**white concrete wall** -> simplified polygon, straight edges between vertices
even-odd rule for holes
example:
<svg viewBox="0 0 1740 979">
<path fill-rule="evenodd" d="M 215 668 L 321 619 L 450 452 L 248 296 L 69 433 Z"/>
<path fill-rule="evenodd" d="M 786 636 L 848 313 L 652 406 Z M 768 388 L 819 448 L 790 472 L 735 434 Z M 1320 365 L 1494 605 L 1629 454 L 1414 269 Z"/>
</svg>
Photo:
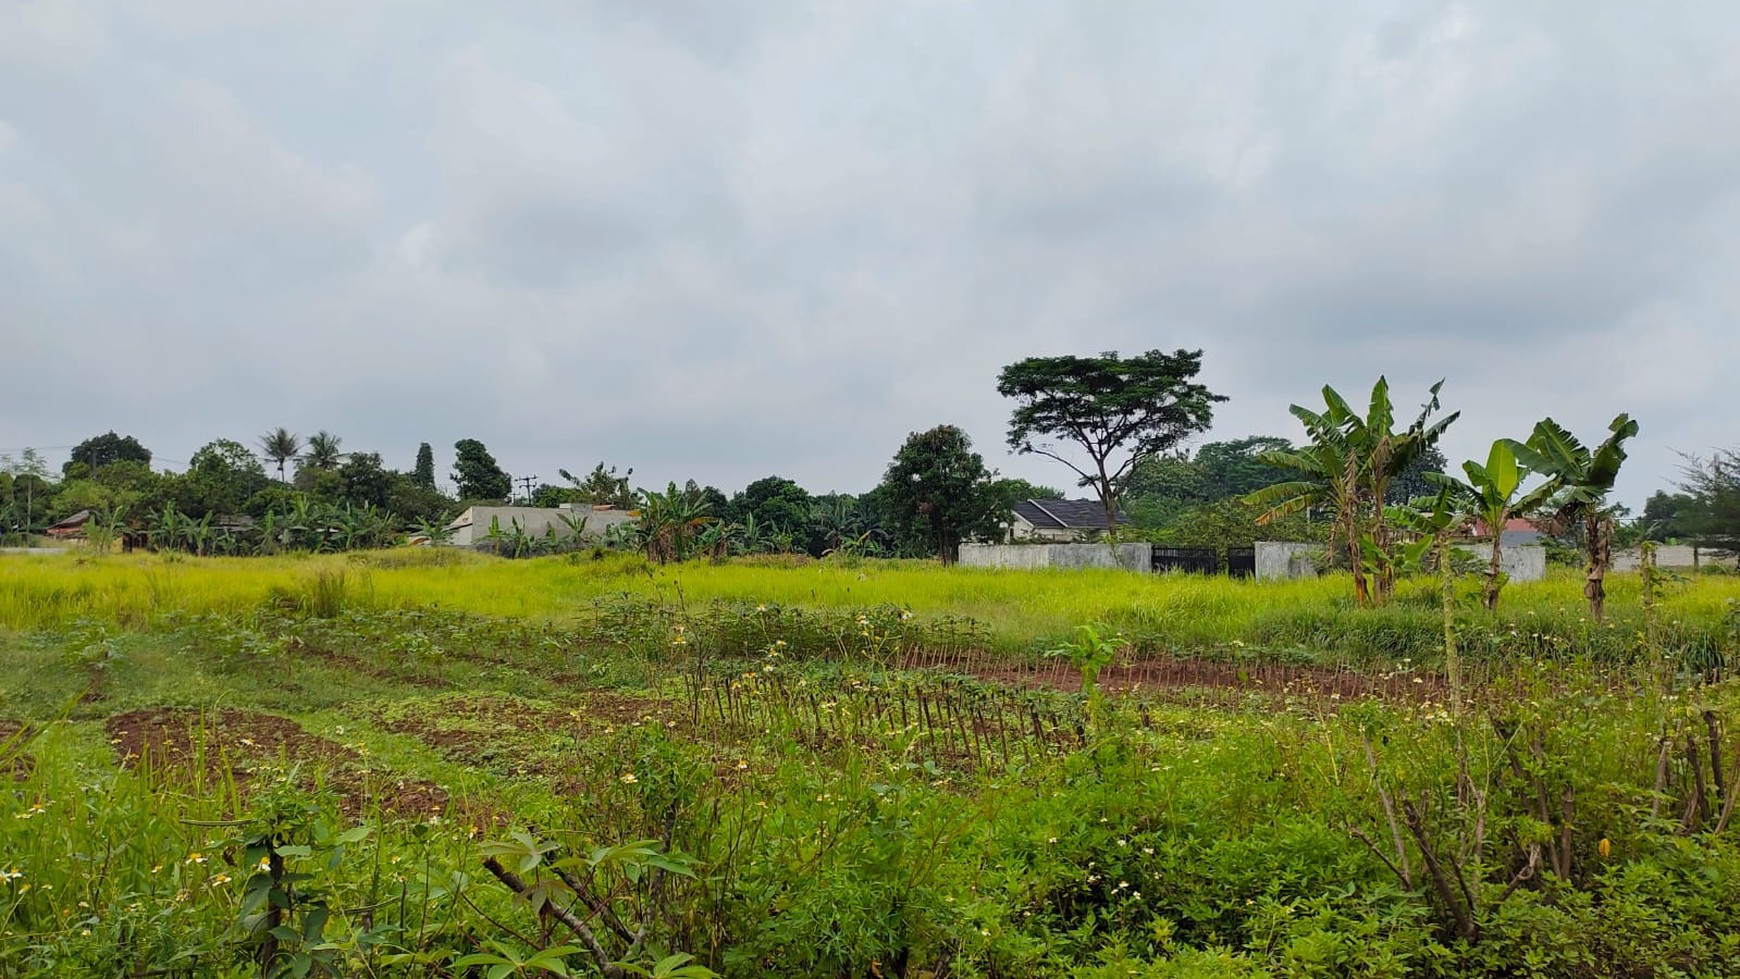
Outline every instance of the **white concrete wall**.
<svg viewBox="0 0 1740 979">
<path fill-rule="evenodd" d="M 509 533 L 516 519 L 526 535 L 534 537 L 545 536 L 547 529 L 553 528 L 555 538 L 566 538 L 572 533 L 561 517 L 565 515 L 572 519 L 586 518 L 583 534 L 588 540 L 600 537 L 610 526 L 633 521 L 627 512 L 620 510 L 599 511 L 578 507 L 571 509 L 502 506 L 496 507 L 470 507 L 470 525 L 456 528 L 450 540 L 453 546 L 476 546 L 486 539 L 493 520 L 498 520 L 502 530 Z"/>
<path fill-rule="evenodd" d="M 1261 580 L 1285 580 L 1307 577 L 1315 577 L 1319 573 L 1317 565 L 1325 547 L 1320 544 L 1293 542 L 1259 542 L 1254 543 L 1255 557 L 1255 577 Z"/>
<path fill-rule="evenodd" d="M 1716 564 L 1732 565 L 1735 559 L 1733 555 L 1723 552 L 1697 548 L 1687 545 L 1659 545 L 1656 550 L 1656 564 L 1658 568 L 1688 569 Z M 1640 551 L 1634 548 L 1623 551 L 1615 551 L 1612 556 L 1612 571 L 1635 571 L 1640 567 L 1641 559 Z"/>
<path fill-rule="evenodd" d="M 1018 569 L 1120 567 L 1133 571 L 1148 572 L 1152 567 L 1152 545 L 1145 543 L 1127 543 L 1114 545 L 1087 543 L 1059 543 L 1055 544 L 962 544 L 958 560 L 961 566 Z"/>
<path fill-rule="evenodd" d="M 1256 542 L 1256 577 L 1261 580 L 1281 580 L 1317 576 L 1317 564 L 1323 553 L 1323 544 L 1283 542 Z M 1546 574 L 1546 549 L 1536 544 L 1503 547 L 1500 558 L 1501 570 L 1514 582 L 1540 581 Z M 1489 546 L 1481 544 L 1463 544 L 1456 547 L 1485 562 L 1490 556 Z"/>
<path fill-rule="evenodd" d="M 1500 555 L 1500 569 L 1511 582 L 1528 582 L 1544 580 L 1546 574 L 1546 549 L 1539 545 L 1512 545 L 1502 547 Z M 1481 562 L 1483 569 L 1490 558 L 1490 543 L 1470 543 L 1455 545 L 1458 549 L 1477 558 Z"/>
</svg>

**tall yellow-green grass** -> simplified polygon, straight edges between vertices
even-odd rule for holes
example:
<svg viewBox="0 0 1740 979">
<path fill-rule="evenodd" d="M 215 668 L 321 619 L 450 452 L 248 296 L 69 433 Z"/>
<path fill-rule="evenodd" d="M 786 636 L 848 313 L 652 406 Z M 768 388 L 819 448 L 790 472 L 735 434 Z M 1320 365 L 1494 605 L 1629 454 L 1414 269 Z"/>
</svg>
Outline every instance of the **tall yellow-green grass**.
<svg viewBox="0 0 1740 979">
<path fill-rule="evenodd" d="M 1178 648 L 1247 643 L 1329 650 L 1344 645 L 1370 650 L 1429 648 L 1442 625 L 1433 584 L 1405 582 L 1394 604 L 1378 611 L 1354 609 L 1348 582 L 1338 576 L 1284 583 L 1138 574 L 1114 570 L 1027 571 L 944 568 L 924 561 L 868 562 L 856 566 L 804 561 L 757 561 L 656 566 L 627 555 L 511 561 L 452 550 L 405 550 L 351 555 L 197 559 L 179 556 L 0 555 L 0 627 L 29 632 L 58 630 L 82 620 L 142 627 L 168 612 L 244 614 L 279 596 L 304 596 L 342 572 L 344 603 L 354 607 L 436 607 L 487 615 L 559 622 L 586 615 L 596 602 L 622 596 L 686 603 L 692 610 L 720 600 L 832 609 L 896 604 L 924 617 L 963 616 L 987 625 L 996 644 L 1021 649 L 1057 640 L 1079 623 L 1098 622 Z M 1545 581 L 1507 586 L 1498 616 L 1473 621 L 1495 634 L 1542 632 L 1613 651 L 1641 632 L 1640 583 L 1634 574 L 1610 577 L 1609 622 L 1599 629 L 1585 618 L 1580 575 L 1560 571 Z M 1729 609 L 1740 599 L 1740 577 L 1701 575 L 1669 583 L 1659 609 L 1665 634 L 1709 645 L 1727 642 Z"/>
</svg>

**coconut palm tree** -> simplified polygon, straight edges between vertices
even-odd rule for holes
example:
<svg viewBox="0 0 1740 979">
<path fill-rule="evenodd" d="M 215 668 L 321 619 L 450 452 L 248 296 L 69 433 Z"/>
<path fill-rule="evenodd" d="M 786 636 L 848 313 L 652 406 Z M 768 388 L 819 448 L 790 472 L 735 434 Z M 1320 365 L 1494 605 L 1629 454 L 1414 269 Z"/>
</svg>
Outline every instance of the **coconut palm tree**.
<svg viewBox="0 0 1740 979">
<path fill-rule="evenodd" d="M 302 467 L 319 470 L 335 470 L 340 464 L 344 455 L 340 449 L 342 440 L 339 436 L 322 430 L 307 438 L 305 450 L 299 460 Z"/>
<path fill-rule="evenodd" d="M 1613 511 L 1606 501 L 1627 454 L 1623 443 L 1639 432 L 1638 423 L 1622 412 L 1608 425 L 1609 437 L 1592 451 L 1581 443 L 1570 432 L 1549 418 L 1538 422 L 1526 443 L 1509 443 L 1519 462 L 1549 478 L 1550 508 L 1555 523 L 1565 527 L 1582 525 L 1586 557 L 1585 593 L 1591 618 L 1599 622 L 1604 616 L 1604 580 L 1611 558 Z"/>
<path fill-rule="evenodd" d="M 289 460 L 296 458 L 302 447 L 301 437 L 281 426 L 261 436 L 259 444 L 263 456 L 275 463 L 279 473 L 281 483 L 286 481 L 285 467 Z"/>
</svg>

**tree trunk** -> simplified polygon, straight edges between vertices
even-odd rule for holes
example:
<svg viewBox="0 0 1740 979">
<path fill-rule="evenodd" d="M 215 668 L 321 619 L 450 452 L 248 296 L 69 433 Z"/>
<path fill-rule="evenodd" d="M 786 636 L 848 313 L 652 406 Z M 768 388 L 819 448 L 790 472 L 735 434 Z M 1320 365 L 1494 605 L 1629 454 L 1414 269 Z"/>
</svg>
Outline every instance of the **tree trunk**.
<svg viewBox="0 0 1740 979">
<path fill-rule="evenodd" d="M 1496 610 L 1500 591 L 1499 576 L 1501 572 L 1501 540 L 1502 530 L 1498 528 L 1491 528 L 1493 535 L 1486 581 L 1484 587 L 1483 596 L 1485 608 L 1490 611 Z"/>
<path fill-rule="evenodd" d="M 1356 604 L 1362 607 L 1371 604 L 1371 595 L 1363 568 L 1363 559 L 1357 527 L 1357 522 L 1350 517 L 1346 522 L 1344 529 L 1347 539 L 1347 543 L 1356 595 Z"/>
<path fill-rule="evenodd" d="M 1611 522 L 1602 514 L 1592 513 L 1586 518 L 1585 531 L 1588 562 L 1584 592 L 1587 600 L 1591 619 L 1598 624 L 1603 621 L 1605 596 L 1604 579 L 1610 559 L 1611 537 Z"/>
<path fill-rule="evenodd" d="M 1096 467 L 1099 477 L 1097 488 L 1101 496 L 1106 518 L 1106 533 L 1109 538 L 1116 531 L 1116 501 L 1111 484 L 1110 478 L 1106 475 L 1104 458 L 1096 458 Z"/>
<path fill-rule="evenodd" d="M 1440 580 L 1440 593 L 1443 618 L 1443 635 L 1445 658 L 1453 713 L 1460 716 L 1462 704 L 1462 685 L 1461 666 L 1454 621 L 1454 583 L 1448 542 L 1442 536 L 1436 544 L 1437 556 L 1437 569 Z"/>
</svg>

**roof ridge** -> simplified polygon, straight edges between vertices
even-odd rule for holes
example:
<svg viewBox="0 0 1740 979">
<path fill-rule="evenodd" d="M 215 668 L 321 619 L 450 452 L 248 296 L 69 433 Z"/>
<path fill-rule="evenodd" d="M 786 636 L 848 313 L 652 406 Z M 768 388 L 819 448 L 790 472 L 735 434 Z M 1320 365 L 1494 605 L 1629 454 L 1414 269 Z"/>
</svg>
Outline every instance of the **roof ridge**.
<svg viewBox="0 0 1740 979">
<path fill-rule="evenodd" d="M 1068 529 L 1071 525 L 1060 518 L 1054 513 L 1036 500 L 1030 498 L 1028 501 L 1058 524 L 1060 528 Z"/>
</svg>

